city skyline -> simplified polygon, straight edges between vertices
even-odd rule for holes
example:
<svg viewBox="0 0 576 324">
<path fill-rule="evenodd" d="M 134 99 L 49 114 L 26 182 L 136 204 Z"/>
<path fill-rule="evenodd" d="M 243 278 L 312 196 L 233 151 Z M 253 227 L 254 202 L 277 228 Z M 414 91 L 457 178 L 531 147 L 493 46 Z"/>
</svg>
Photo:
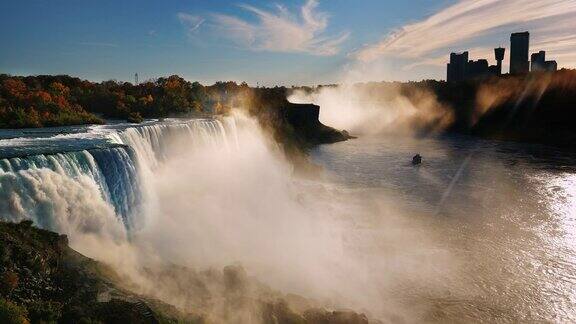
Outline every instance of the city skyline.
<svg viewBox="0 0 576 324">
<path fill-rule="evenodd" d="M 176 74 L 190 80 L 212 83 L 218 80 L 246 81 L 253 85 L 320 84 L 346 82 L 445 79 L 445 53 L 469 50 L 472 57 L 493 57 L 493 47 L 503 46 L 509 54 L 508 38 L 510 30 L 531 30 L 531 54 L 544 50 L 559 63 L 558 69 L 576 67 L 576 35 L 570 32 L 576 29 L 576 3 L 568 0 L 458 0 L 444 0 L 433 4 L 425 0 L 419 0 L 406 4 L 395 1 L 366 1 L 356 4 L 343 0 L 325 1 L 308 0 L 268 2 L 261 0 L 237 1 L 168 1 L 161 3 L 129 0 L 120 4 L 110 0 L 81 6 L 69 0 L 51 2 L 44 0 L 30 0 L 20 2 L 10 1 L 0 4 L 0 28 L 9 32 L 0 35 L 5 50 L 0 53 L 0 72 L 17 75 L 68 74 L 95 81 L 114 79 L 131 82 L 137 72 L 142 80 Z M 509 62 L 504 60 L 503 69 L 508 69 Z"/>
<path fill-rule="evenodd" d="M 450 52 L 449 62 L 446 67 L 446 81 L 451 82 L 457 82 L 469 79 L 481 78 L 491 76 L 500 76 L 504 74 L 503 67 L 503 63 L 506 57 L 506 49 L 502 47 L 494 48 L 494 60 L 497 65 L 489 65 L 489 58 L 480 58 L 477 60 L 470 59 L 469 51 L 458 53 Z M 508 74 L 515 75 L 546 71 L 552 72 L 558 70 L 558 63 L 554 60 L 546 60 L 546 51 L 542 50 L 532 53 L 530 49 L 530 32 L 525 31 L 523 32 L 515 32 L 510 35 L 509 68 Z"/>
</svg>

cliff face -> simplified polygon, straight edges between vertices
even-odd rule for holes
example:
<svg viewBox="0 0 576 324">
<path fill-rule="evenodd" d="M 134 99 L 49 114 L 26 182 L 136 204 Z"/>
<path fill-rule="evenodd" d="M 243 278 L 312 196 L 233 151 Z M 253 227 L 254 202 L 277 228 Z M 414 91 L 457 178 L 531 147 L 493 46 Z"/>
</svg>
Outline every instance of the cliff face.
<svg viewBox="0 0 576 324">
<path fill-rule="evenodd" d="M 368 324 L 370 320 L 365 315 L 343 310 L 339 311 L 326 310 L 314 302 L 295 295 L 284 295 L 247 276 L 246 272 L 239 266 L 229 266 L 220 271 L 214 270 L 198 271 L 171 264 L 156 268 L 146 268 L 141 274 L 155 283 L 154 294 L 164 296 L 163 302 L 152 296 L 133 293 L 138 287 L 126 278 L 120 277 L 110 268 L 103 264 L 88 258 L 71 249 L 65 236 L 33 227 L 29 220 L 18 224 L 0 222 L 0 324 L 62 323 L 241 323 L 315 324 L 320 323 L 343 324 Z M 178 301 L 181 308 L 176 308 L 166 302 Z"/>
<path fill-rule="evenodd" d="M 312 104 L 300 104 L 288 103 L 284 109 L 285 117 L 292 125 L 302 127 L 308 126 L 312 127 L 320 124 L 319 119 L 320 106 Z"/>
<path fill-rule="evenodd" d="M 340 131 L 322 124 L 319 120 L 320 107 L 318 105 L 310 104 L 296 104 L 287 102 L 282 109 L 284 119 L 287 123 L 295 132 L 295 136 L 299 137 L 302 141 L 313 145 L 318 144 L 334 143 L 352 138 L 346 131 Z"/>
<path fill-rule="evenodd" d="M 159 323 L 159 316 L 142 300 L 136 296 L 116 287 L 104 274 L 113 274 L 112 270 L 101 264 L 83 256 L 68 247 L 68 242 L 65 236 L 32 227 L 32 222 L 26 221 L 19 224 L 5 223 L 0 222 L 0 323 L 7 323 L 136 323 Z"/>
</svg>

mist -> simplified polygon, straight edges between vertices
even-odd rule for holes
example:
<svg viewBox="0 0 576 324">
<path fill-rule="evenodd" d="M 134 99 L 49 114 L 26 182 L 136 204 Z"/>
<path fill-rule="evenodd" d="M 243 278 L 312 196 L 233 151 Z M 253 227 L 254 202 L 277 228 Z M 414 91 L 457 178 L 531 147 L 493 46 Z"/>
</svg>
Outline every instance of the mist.
<svg viewBox="0 0 576 324">
<path fill-rule="evenodd" d="M 184 132 L 173 134 L 165 145 L 164 159 L 143 154 L 151 148 L 136 149 L 143 178 L 139 182 L 146 200 L 141 213 L 131 216 L 141 218 L 127 231 L 99 191 L 94 179 L 89 177 L 68 178 L 59 173 L 45 169 L 20 171 L 13 176 L 4 175 L 2 184 L 11 194 L 0 207 L 9 215 L 17 215 L 23 203 L 43 201 L 36 215 L 29 216 L 40 226 L 68 234 L 72 249 L 110 265 L 124 280 L 127 288 L 173 305 L 185 313 L 201 314 L 208 322 L 253 323 L 265 322 L 263 303 L 284 303 L 296 312 L 317 307 L 330 310 L 347 309 L 366 314 L 371 320 L 395 320 L 416 321 L 426 309 L 410 306 L 410 287 L 417 287 L 418 291 L 433 294 L 445 292 L 458 263 L 430 234 L 425 220 L 400 207 L 394 196 L 376 192 L 346 189 L 336 184 L 327 173 L 313 179 L 303 178 L 286 158 L 281 148 L 260 127 L 257 121 L 238 113 L 222 119 L 222 132 L 192 137 Z M 19 187 L 28 188 L 28 192 L 17 191 Z M 26 186 L 14 182 L 29 181 Z M 122 133 L 125 141 L 132 137 Z"/>
<path fill-rule="evenodd" d="M 399 313 L 406 316 L 392 296 L 392 289 L 401 281 L 415 281 L 424 287 L 434 288 L 442 282 L 438 273 L 450 268 L 451 261 L 444 251 L 434 248 L 434 244 L 412 220 L 409 228 L 399 211 L 386 206 L 393 206 L 364 193 L 345 192 L 326 181 L 319 182 L 294 177 L 292 167 L 284 158 L 280 150 L 259 128 L 255 121 L 236 115 L 238 145 L 230 148 L 208 145 L 176 155 L 162 166 L 156 174 L 154 184 L 161 204 L 157 224 L 136 238 L 164 260 L 199 269 L 210 268 L 220 269 L 231 264 L 241 264 L 250 276 L 280 292 L 296 294 L 322 302 L 326 306 L 364 311 L 376 317 Z"/>
<path fill-rule="evenodd" d="M 408 95 L 404 93 L 401 85 L 394 83 L 370 83 L 366 84 L 344 84 L 336 86 L 319 87 L 308 91 L 297 89 L 287 98 L 293 103 L 314 103 L 321 106 L 320 118 L 321 122 L 339 129 L 345 129 L 352 134 L 361 135 L 374 135 L 379 134 L 402 135 L 406 136 L 438 133 L 450 126 L 454 118 L 452 110 L 439 103 L 433 92 L 425 89 L 415 89 Z"/>
</svg>

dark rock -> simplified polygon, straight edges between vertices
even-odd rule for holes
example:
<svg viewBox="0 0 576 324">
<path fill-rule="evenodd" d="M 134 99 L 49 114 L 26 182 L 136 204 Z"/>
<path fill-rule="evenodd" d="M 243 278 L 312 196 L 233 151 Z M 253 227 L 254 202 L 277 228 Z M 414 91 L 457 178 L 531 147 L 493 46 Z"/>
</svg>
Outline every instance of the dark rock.
<svg viewBox="0 0 576 324">
<path fill-rule="evenodd" d="M 223 273 L 225 288 L 230 291 L 236 291 L 241 292 L 245 290 L 248 281 L 246 271 L 240 266 L 227 266 L 223 269 Z"/>
<path fill-rule="evenodd" d="M 145 120 L 144 119 L 139 112 L 133 112 L 129 114 L 127 118 L 127 121 L 131 123 L 141 123 Z"/>
<path fill-rule="evenodd" d="M 284 118 L 287 122 L 294 130 L 296 134 L 302 141 L 313 145 L 318 144 L 322 144 L 333 143 L 347 140 L 353 138 L 345 131 L 339 131 L 323 124 L 319 120 L 320 106 L 312 104 L 302 104 L 286 103 L 283 109 Z"/>
<path fill-rule="evenodd" d="M 18 224 L 0 222 L 0 245 L 2 254 L 10 257 L 0 259 L 0 302 L 5 301 L 19 305 L 25 309 L 33 323 L 69 323 L 92 322 L 117 323 L 159 323 L 156 313 L 140 300 L 133 297 L 133 295 L 119 288 L 114 288 L 118 295 L 127 301 L 114 300 L 107 303 L 99 303 L 97 299 L 98 292 L 108 289 L 110 279 L 102 276 L 106 271 L 105 266 L 78 253 L 68 247 L 68 240 L 66 236 L 33 227 L 29 220 Z"/>
</svg>

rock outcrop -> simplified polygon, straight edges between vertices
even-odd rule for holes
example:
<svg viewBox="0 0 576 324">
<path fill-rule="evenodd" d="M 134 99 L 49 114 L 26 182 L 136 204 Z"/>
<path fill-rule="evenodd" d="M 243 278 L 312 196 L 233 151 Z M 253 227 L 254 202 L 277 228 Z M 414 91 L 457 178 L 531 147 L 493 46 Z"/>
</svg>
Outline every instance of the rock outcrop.
<svg viewBox="0 0 576 324">
<path fill-rule="evenodd" d="M 211 269 L 200 271 L 172 264 L 143 269 L 142 276 L 154 284 L 153 291 L 137 293 L 139 287 L 126 278 L 118 276 L 114 270 L 103 264 L 86 257 L 68 247 L 66 237 L 55 233 L 33 227 L 31 222 L 27 221 L 18 224 L 0 222 L 0 324 L 51 323 L 220 323 L 335 324 L 369 324 L 365 315 L 348 311 L 326 310 L 315 302 L 296 295 L 284 295 L 248 276 L 240 265 L 228 266 L 221 271 Z"/>
<path fill-rule="evenodd" d="M 340 131 L 323 124 L 319 121 L 320 106 L 312 104 L 302 104 L 286 103 L 282 110 L 284 120 L 295 130 L 295 136 L 300 137 L 301 140 L 312 145 L 321 144 L 333 143 L 347 140 L 352 138 L 347 131 Z"/>
<path fill-rule="evenodd" d="M 154 324 L 159 323 L 159 316 L 138 296 L 118 288 L 111 280 L 102 274 L 115 272 L 103 265 L 80 254 L 69 248 L 66 236 L 35 228 L 29 220 L 17 224 L 0 222 L 0 323 L 7 319 L 17 319 L 8 322 L 21 323 L 146 323 Z"/>
</svg>

